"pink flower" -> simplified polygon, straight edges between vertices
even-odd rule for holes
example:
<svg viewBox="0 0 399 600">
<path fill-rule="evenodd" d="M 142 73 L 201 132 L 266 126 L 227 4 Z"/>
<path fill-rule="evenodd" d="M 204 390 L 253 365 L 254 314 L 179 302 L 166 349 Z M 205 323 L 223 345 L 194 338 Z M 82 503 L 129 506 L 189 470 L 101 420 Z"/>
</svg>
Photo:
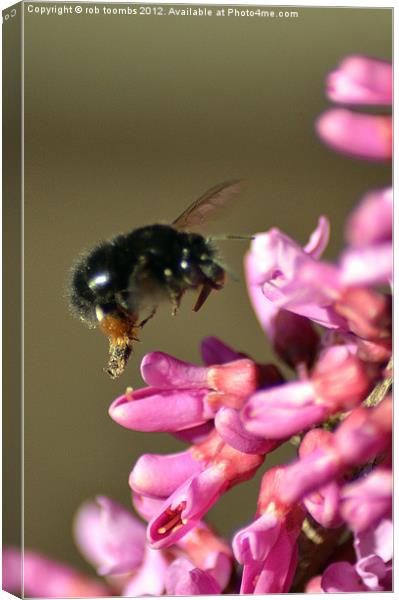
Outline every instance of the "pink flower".
<svg viewBox="0 0 399 600">
<path fill-rule="evenodd" d="M 138 569 L 127 578 L 121 591 L 121 595 L 127 597 L 133 597 L 149 595 L 154 596 L 159 596 L 164 594 L 166 582 L 166 576 L 170 561 L 170 557 L 161 551 L 154 550 L 146 546 L 143 561 Z"/>
<path fill-rule="evenodd" d="M 140 522 L 127 510 L 114 501 L 104 496 L 98 496 L 95 502 L 86 502 L 79 510 L 75 518 L 74 525 L 75 540 L 81 552 L 89 562 L 95 566 L 99 575 L 111 575 L 127 573 L 133 571 L 141 564 L 144 555 L 145 537 L 145 526 Z"/>
<path fill-rule="evenodd" d="M 364 365 L 361 360 L 354 356 L 343 346 L 333 346 L 324 351 L 316 365 L 310 378 L 306 380 L 288 383 L 255 393 L 244 406 L 241 412 L 242 421 L 246 429 L 254 435 L 263 436 L 269 440 L 286 438 L 326 419 L 330 415 L 343 410 L 347 410 L 358 404 L 366 398 L 370 385 L 369 378 Z"/>
<path fill-rule="evenodd" d="M 366 194 L 362 200 L 350 214 L 346 224 L 346 238 L 350 246 L 357 248 L 363 248 L 378 243 L 387 241 L 391 241 L 392 235 L 393 209 L 393 200 L 392 187 L 380 190 L 374 190 Z"/>
<path fill-rule="evenodd" d="M 311 437 L 314 444 L 314 438 L 319 437 L 317 446 L 314 450 L 287 467 L 281 482 L 281 500 L 290 503 L 297 501 L 315 490 L 340 477 L 347 469 L 364 464 L 389 447 L 391 439 L 392 417 L 392 399 L 388 397 L 375 408 L 369 408 L 359 407 L 353 410 L 333 434 L 327 431 L 317 430 L 308 432 L 301 443 L 307 443 L 307 439 Z"/>
<path fill-rule="evenodd" d="M 361 114 L 343 108 L 341 109 L 332 109 L 321 115 L 316 123 L 316 128 L 319 135 L 324 142 L 335 150 L 359 158 L 374 160 L 387 160 L 392 158 L 392 118 L 386 115 L 381 116 Z"/>
<path fill-rule="evenodd" d="M 321 587 L 324 592 L 384 591 L 392 591 L 392 571 L 393 537 L 392 520 L 382 520 L 375 528 L 371 528 L 355 536 L 356 563 L 352 564 L 346 561 L 333 563 L 326 568 L 321 579 Z"/>
<path fill-rule="evenodd" d="M 391 296 L 363 288 L 348 288 L 341 296 L 335 304 L 335 308 L 342 316 L 346 318 L 351 331 L 358 336 L 367 340 L 378 341 L 391 338 L 392 321 L 392 300 Z"/>
<path fill-rule="evenodd" d="M 360 560 L 370 556 L 376 555 L 380 556 L 385 563 L 390 563 L 393 557 L 393 526 L 392 519 L 382 519 L 379 524 L 364 531 L 356 533 L 354 545 L 357 559 Z"/>
<path fill-rule="evenodd" d="M 219 434 L 215 430 L 209 437 L 207 441 L 193 449 L 194 457 L 205 464 L 203 470 L 194 474 L 177 488 L 162 505 L 159 511 L 150 522 L 147 531 L 147 538 L 152 548 L 163 548 L 175 543 L 197 525 L 204 515 L 218 499 L 222 494 L 233 486 L 252 477 L 264 460 L 264 455 L 242 453 L 225 444 Z"/>
<path fill-rule="evenodd" d="M 325 217 L 321 217 L 317 228 L 313 233 L 307 245 L 303 248 L 275 227 L 266 233 L 256 235 L 246 256 L 245 261 L 247 284 L 255 311 L 261 323 L 268 332 L 272 339 L 274 338 L 274 321 L 278 310 L 285 309 L 308 318 L 324 326 L 331 328 L 345 327 L 345 322 L 332 308 L 333 298 L 337 296 L 340 289 L 339 271 L 331 265 L 318 263 L 317 261 L 327 244 L 329 235 L 329 223 Z"/>
<path fill-rule="evenodd" d="M 282 441 L 268 440 L 252 434 L 245 428 L 240 416 L 239 411 L 228 407 L 222 407 L 215 416 L 215 428 L 226 443 L 237 450 L 241 452 L 252 454 L 267 454 L 275 449 Z"/>
<path fill-rule="evenodd" d="M 370 474 L 354 481 L 344 486 L 341 492 L 341 513 L 343 517 L 352 529 L 358 533 L 373 527 L 384 517 L 389 516 L 392 510 L 392 471 L 386 468 L 380 467 L 371 472 Z"/>
<path fill-rule="evenodd" d="M 195 567 L 190 561 L 184 558 L 177 559 L 169 566 L 166 577 L 166 591 L 167 595 L 182 596 L 197 595 L 220 594 L 221 589 L 214 577 L 208 572 Z"/>
<path fill-rule="evenodd" d="M 143 378 L 151 387 L 129 392 L 114 401 L 109 410 L 110 417 L 125 427 L 141 431 L 159 431 L 178 432 L 202 426 L 209 420 L 213 419 L 218 409 L 222 406 L 240 407 L 251 393 L 261 385 L 270 385 L 282 379 L 274 365 L 258 365 L 250 359 L 244 358 L 227 363 L 201 367 L 184 362 L 162 352 L 153 352 L 144 357 L 141 368 Z"/>
<path fill-rule="evenodd" d="M 207 524 L 203 522 L 199 522 L 197 526 L 190 531 L 182 538 L 177 542 L 177 546 L 183 550 L 185 554 L 196 566 L 210 574 L 217 581 L 222 591 L 228 585 L 232 571 L 232 552 L 230 546 L 221 538 L 217 536 Z"/>
<path fill-rule="evenodd" d="M 392 65 L 388 62 L 359 55 L 353 55 L 345 58 L 340 64 L 337 70 L 329 74 L 327 80 L 327 95 L 332 102 L 342 103 L 388 105 L 392 104 Z"/>
<path fill-rule="evenodd" d="M 244 567 L 240 594 L 284 593 L 289 590 L 295 571 L 297 560 L 297 550 L 296 541 L 301 529 L 304 514 L 300 507 L 281 504 L 279 493 L 279 485 L 284 469 L 279 467 L 268 470 L 263 477 L 258 502 L 257 518 L 253 523 L 238 532 L 233 539 L 233 550 L 236 558 Z"/>
<path fill-rule="evenodd" d="M 21 566 L 23 562 L 23 586 L 25 595 L 31 597 L 44 597 L 48 598 L 73 597 L 101 597 L 113 595 L 111 589 L 98 580 L 91 578 L 68 566 L 48 558 L 41 554 L 27 550 L 21 555 L 20 551 L 14 548 L 3 548 L 3 572 L 5 576 L 2 586 L 10 593 L 17 594 L 21 593 Z"/>
<path fill-rule="evenodd" d="M 316 130 L 323 141 L 336 150 L 360 158 L 375 160 L 391 159 L 392 153 L 392 117 L 384 115 L 370 115 L 358 113 L 345 109 L 331 109 L 322 114 L 316 123 Z M 336 102 L 367 104 L 391 104 L 392 96 L 392 66 L 388 63 L 360 56 L 349 56 L 342 62 L 339 69 L 328 76 L 327 83 L 327 93 L 330 99 Z"/>
<path fill-rule="evenodd" d="M 203 470 L 203 464 L 199 461 L 195 459 L 191 450 L 187 450 L 182 452 L 168 455 L 145 454 L 140 457 L 135 464 L 129 478 L 129 485 L 134 492 L 141 495 L 165 499 L 169 496 L 192 475 Z"/>
</svg>

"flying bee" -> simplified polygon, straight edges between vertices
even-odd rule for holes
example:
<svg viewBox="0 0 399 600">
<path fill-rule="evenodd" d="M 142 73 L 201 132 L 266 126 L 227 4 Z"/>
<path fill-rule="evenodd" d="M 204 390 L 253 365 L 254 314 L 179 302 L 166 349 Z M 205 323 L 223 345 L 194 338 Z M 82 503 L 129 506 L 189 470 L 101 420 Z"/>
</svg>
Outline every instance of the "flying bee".
<svg viewBox="0 0 399 600">
<path fill-rule="evenodd" d="M 220 208 L 241 190 L 241 181 L 233 181 L 215 186 L 194 202 L 170 225 L 156 224 L 142 227 L 100 243 L 80 258 L 72 269 L 69 288 L 70 305 L 74 313 L 91 328 L 98 326 L 109 339 L 109 360 L 106 372 L 113 378 L 121 376 L 132 350 L 133 343 L 138 340 L 139 330 L 153 317 L 160 302 L 168 298 L 172 305 L 172 314 L 176 313 L 183 295 L 188 290 L 200 290 L 193 311 L 199 311 L 213 289 L 218 291 L 224 286 L 226 275 L 225 269 L 219 261 L 212 239 L 191 230 L 201 227 L 211 213 Z M 251 236 L 222 236 L 222 239 L 247 239 Z"/>
</svg>

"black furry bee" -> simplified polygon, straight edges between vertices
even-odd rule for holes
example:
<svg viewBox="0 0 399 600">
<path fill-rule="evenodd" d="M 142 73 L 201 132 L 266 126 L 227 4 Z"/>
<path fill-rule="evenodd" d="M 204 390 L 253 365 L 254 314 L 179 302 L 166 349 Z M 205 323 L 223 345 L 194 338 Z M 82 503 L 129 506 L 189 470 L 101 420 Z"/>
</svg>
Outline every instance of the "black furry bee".
<svg viewBox="0 0 399 600">
<path fill-rule="evenodd" d="M 155 314 L 158 305 L 164 298 L 172 302 L 172 314 L 176 313 L 182 297 L 187 290 L 200 290 L 193 310 L 198 312 L 212 290 L 221 290 L 225 281 L 225 269 L 219 262 L 212 240 L 190 230 L 201 227 L 211 212 L 222 206 L 241 190 L 241 182 L 235 181 L 215 186 L 194 202 L 170 225 L 156 224 L 142 227 L 100 243 L 81 258 L 72 269 L 69 290 L 71 308 L 81 320 L 91 327 L 99 326 L 110 340 L 110 357 L 106 371 L 114 379 L 123 372 L 140 328 Z M 240 236 L 226 236 L 234 239 Z M 147 312 L 146 318 L 139 320 Z"/>
</svg>

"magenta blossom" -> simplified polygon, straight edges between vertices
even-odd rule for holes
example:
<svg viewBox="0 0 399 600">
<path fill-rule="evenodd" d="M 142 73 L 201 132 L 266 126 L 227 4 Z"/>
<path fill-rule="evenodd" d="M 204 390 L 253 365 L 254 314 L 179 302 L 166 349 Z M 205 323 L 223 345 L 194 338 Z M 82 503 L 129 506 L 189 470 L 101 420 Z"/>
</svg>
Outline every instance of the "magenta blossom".
<svg viewBox="0 0 399 600">
<path fill-rule="evenodd" d="M 255 393 L 244 406 L 241 412 L 243 423 L 246 429 L 254 435 L 263 436 L 269 440 L 286 438 L 326 419 L 331 415 L 340 411 L 352 408 L 366 398 L 370 385 L 370 381 L 363 362 L 355 356 L 351 354 L 345 346 L 334 346 L 325 350 L 319 359 L 310 378 L 302 381 L 291 382 Z"/>
<path fill-rule="evenodd" d="M 392 473 L 391 469 L 381 467 L 376 469 L 369 474 L 344 486 L 341 492 L 341 513 L 345 520 L 354 532 L 359 533 L 373 527 L 385 517 L 390 516 L 392 509 Z"/>
<path fill-rule="evenodd" d="M 98 580 L 91 578 L 71 567 L 50 559 L 39 553 L 27 550 L 22 555 L 19 549 L 5 547 L 3 551 L 3 589 L 12 594 L 21 594 L 21 564 L 23 564 L 23 592 L 25 596 L 32 597 L 58 598 L 63 597 L 102 597 L 112 595 L 112 589 Z"/>
<path fill-rule="evenodd" d="M 374 190 L 366 194 L 362 200 L 350 214 L 346 224 L 346 238 L 349 245 L 355 248 L 362 248 L 392 240 L 393 213 L 393 198 L 392 187 L 380 190 Z"/>
<path fill-rule="evenodd" d="M 393 78 L 392 65 L 388 62 L 359 55 L 353 55 L 347 57 L 340 63 L 339 68 L 328 75 L 327 80 L 327 95 L 332 102 L 341 103 L 345 103 L 374 105 L 392 105 L 392 86 Z"/>
<path fill-rule="evenodd" d="M 392 155 L 392 117 L 385 115 L 368 115 L 341 108 L 328 110 L 318 120 L 316 124 L 317 131 L 322 140 L 337 151 L 361 158 L 375 160 L 381 160 L 390 159 Z M 386 62 L 361 56 L 350 56 L 343 61 L 338 69 L 329 75 L 327 79 L 327 95 L 331 100 L 339 103 L 368 104 L 375 104 L 388 105 L 392 103 L 392 65 Z"/>
<path fill-rule="evenodd" d="M 317 446 L 312 452 L 287 467 L 281 483 L 281 499 L 286 502 L 294 502 L 341 476 L 347 469 L 364 464 L 389 447 L 391 440 L 392 416 L 392 399 L 387 397 L 381 404 L 374 408 L 359 407 L 353 410 L 333 434 L 322 430 L 314 430 L 307 433 L 302 443 L 306 443 L 306 438 L 311 436 L 319 438 Z"/>
<path fill-rule="evenodd" d="M 322 115 L 318 120 L 316 125 L 317 131 L 323 141 L 337 151 L 345 153 L 355 157 L 372 160 L 389 160 L 392 156 L 392 118 L 388 116 L 380 116 L 360 114 L 346 109 L 331 109 Z"/>
<path fill-rule="evenodd" d="M 284 469 L 279 467 L 268 470 L 263 477 L 258 502 L 257 517 L 253 523 L 238 532 L 233 539 L 233 550 L 237 559 L 244 567 L 241 588 L 241 594 L 284 593 L 289 590 L 295 571 L 298 553 L 296 541 L 301 529 L 304 513 L 297 505 L 285 505 L 280 502 L 279 486 Z"/>
<path fill-rule="evenodd" d="M 393 545 L 393 535 L 392 520 L 384 519 L 374 528 L 370 528 L 366 531 L 356 535 L 354 544 L 357 561 L 354 565 L 346 561 L 331 563 L 324 572 L 321 579 L 321 587 L 324 592 L 385 591 L 392 591 L 392 567 Z"/>
<path fill-rule="evenodd" d="M 153 548 L 163 548 L 175 543 L 196 526 L 205 514 L 218 499 L 224 493 L 233 486 L 252 477 L 264 460 L 264 454 L 248 454 L 237 451 L 225 443 L 215 430 L 205 442 L 193 448 L 193 454 L 196 459 L 203 462 L 203 470 L 191 476 L 174 491 L 164 503 L 149 524 L 147 531 L 147 539 Z"/>
<path fill-rule="evenodd" d="M 184 558 L 178 558 L 168 568 L 166 579 L 166 592 L 168 595 L 181 596 L 198 595 L 221 594 L 221 589 L 217 582 L 211 574 L 194 566 L 190 561 Z"/>
<path fill-rule="evenodd" d="M 110 416 L 117 422 L 127 428 L 142 431 L 159 431 L 178 432 L 198 427 L 213 419 L 218 409 L 224 405 L 239 408 L 250 394 L 261 385 L 270 385 L 281 380 L 281 376 L 273 365 L 258 365 L 250 359 L 244 358 L 228 363 L 202 367 L 183 362 L 159 351 L 145 355 L 141 366 L 142 376 L 150 387 L 139 390 L 128 392 L 113 402 L 109 410 Z"/>
<path fill-rule="evenodd" d="M 245 263 L 247 283 L 252 302 L 259 319 L 266 329 L 273 328 L 273 322 L 276 315 L 276 310 L 285 309 L 306 317 L 329 328 L 345 328 L 347 322 L 333 310 L 333 301 L 340 289 L 339 272 L 334 266 L 324 265 L 322 269 L 317 261 L 328 243 L 329 233 L 329 223 L 325 217 L 321 217 L 317 228 L 313 233 L 307 245 L 303 248 L 275 227 L 267 233 L 257 235 L 251 245 L 250 252 L 246 254 Z M 318 278 L 314 276 L 316 271 L 320 271 Z"/>
<path fill-rule="evenodd" d="M 145 533 L 145 526 L 140 522 L 127 510 L 114 501 L 104 496 L 99 496 L 96 501 L 83 504 L 76 515 L 74 523 L 74 533 L 76 542 L 81 552 L 89 562 L 95 566 L 99 575 L 107 575 L 122 574 L 133 571 L 141 564 L 144 555 Z"/>
</svg>

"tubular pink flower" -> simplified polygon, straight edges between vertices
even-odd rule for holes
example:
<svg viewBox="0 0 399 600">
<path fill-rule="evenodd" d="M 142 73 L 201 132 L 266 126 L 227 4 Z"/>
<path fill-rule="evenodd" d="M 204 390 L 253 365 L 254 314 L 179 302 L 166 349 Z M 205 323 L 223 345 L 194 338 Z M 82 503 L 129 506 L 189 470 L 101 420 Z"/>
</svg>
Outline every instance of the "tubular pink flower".
<svg viewBox="0 0 399 600">
<path fill-rule="evenodd" d="M 388 448 L 391 442 L 392 434 L 392 398 L 386 397 L 379 405 L 371 409 L 361 407 L 354 409 L 338 428 L 334 436 L 334 445 L 342 460 L 346 465 L 355 467 L 372 459 L 379 453 Z"/>
<path fill-rule="evenodd" d="M 281 381 L 282 377 L 275 365 L 258 365 L 249 358 L 242 358 L 228 363 L 212 365 L 207 367 L 200 367 L 187 363 L 161 352 L 153 352 L 145 356 L 142 362 L 142 375 L 150 387 L 134 391 L 129 391 L 111 404 L 109 411 L 110 416 L 121 425 L 130 429 L 146 431 L 185 432 L 184 439 L 197 439 L 203 435 L 203 427 L 212 419 L 221 406 L 241 407 L 248 396 L 260 386 L 273 384 Z"/>
<path fill-rule="evenodd" d="M 361 465 L 374 458 L 379 453 L 388 448 L 391 441 L 392 415 L 392 398 L 386 397 L 376 408 L 367 408 L 359 407 L 353 410 L 338 428 L 334 434 L 308 432 L 301 444 L 303 444 L 308 436 L 314 437 L 320 434 L 320 443 L 318 447 L 307 455 L 287 467 L 281 483 L 281 500 L 288 503 L 297 501 L 313 491 L 338 478 L 349 468 Z"/>
<path fill-rule="evenodd" d="M 128 393 L 116 399 L 109 408 L 109 416 L 119 424 L 129 429 L 150 432 L 159 431 L 170 432 L 188 429 L 204 423 L 214 417 L 214 412 L 207 407 L 204 401 L 208 389 L 168 390 L 149 387 Z"/>
<path fill-rule="evenodd" d="M 207 367 L 193 365 L 175 358 L 165 353 L 159 352 L 152 352 L 144 356 L 141 365 L 141 374 L 145 382 L 150 386 L 162 389 L 188 389 L 195 388 L 202 389 L 207 387 Z"/>
<path fill-rule="evenodd" d="M 240 452 L 252 454 L 266 454 L 274 450 L 280 443 L 273 440 L 265 440 L 264 438 L 255 436 L 246 430 L 240 418 L 239 411 L 231 408 L 222 407 L 215 416 L 215 425 L 216 429 L 225 442 Z"/>
<path fill-rule="evenodd" d="M 171 495 L 163 505 L 158 515 L 152 519 L 148 526 L 147 533 L 147 539 L 152 548 L 156 549 L 168 547 L 182 537 L 193 528 L 227 488 L 227 481 L 220 469 L 213 467 L 209 467 L 200 473 L 192 476 Z"/>
<path fill-rule="evenodd" d="M 321 587 L 323 592 L 327 593 L 358 592 L 367 591 L 367 588 L 356 571 L 355 566 L 345 561 L 340 561 L 329 565 L 324 572 L 321 579 Z"/>
<path fill-rule="evenodd" d="M 391 338 L 392 320 L 392 300 L 391 296 L 363 288 L 349 288 L 343 292 L 340 298 L 335 305 L 337 311 L 345 317 L 352 332 L 358 336 L 367 340 L 378 341 Z"/>
<path fill-rule="evenodd" d="M 159 596 L 163 595 L 165 588 L 167 572 L 169 566 L 170 560 L 162 551 L 154 550 L 146 546 L 145 551 L 144 559 L 142 564 L 138 570 L 130 576 L 122 591 L 121 595 L 125 597 L 152 596 Z"/>
<path fill-rule="evenodd" d="M 296 543 L 304 517 L 304 512 L 297 506 L 284 505 L 280 500 L 279 486 L 284 472 L 284 467 L 275 467 L 266 472 L 262 479 L 260 492 L 258 500 L 258 518 L 251 524 L 237 533 L 233 540 L 233 550 L 237 559 L 244 567 L 240 594 L 282 593 L 288 591 L 292 581 L 296 566 L 298 553 Z"/>
<path fill-rule="evenodd" d="M 135 518 L 131 513 L 114 501 L 104 496 L 98 496 L 95 502 L 86 502 L 77 512 L 74 522 L 74 534 L 75 540 L 81 552 L 89 562 L 95 566 L 99 575 L 113 575 L 127 573 L 137 568 L 142 561 L 144 553 L 145 537 L 145 526 Z"/>
<path fill-rule="evenodd" d="M 68 566 L 48 558 L 41 554 L 31 551 L 25 551 L 22 558 L 20 551 L 14 548 L 4 548 L 3 553 L 3 568 L 7 569 L 5 578 L 2 586 L 11 593 L 18 593 L 22 591 L 15 587 L 21 583 L 20 575 L 15 577 L 16 573 L 23 561 L 23 577 L 24 595 L 29 597 L 54 598 L 66 597 L 70 598 L 79 597 L 101 597 L 113 595 L 111 590 L 101 582 L 82 573 Z M 11 573 L 7 572 L 10 567 Z"/>
<path fill-rule="evenodd" d="M 217 536 L 207 524 L 203 522 L 199 522 L 197 526 L 181 539 L 177 542 L 177 546 L 182 549 L 193 564 L 212 575 L 218 583 L 222 591 L 226 587 L 230 580 L 232 569 L 232 552 L 229 545 L 221 538 Z"/>
<path fill-rule="evenodd" d="M 321 115 L 316 123 L 316 128 L 319 135 L 324 142 L 335 150 L 359 158 L 374 160 L 387 160 L 392 158 L 392 118 L 388 116 L 381 116 L 361 114 L 345 109 L 331 109 Z"/>
<path fill-rule="evenodd" d="M 389 517 L 392 510 L 392 471 L 386 468 L 380 467 L 371 472 L 370 474 L 344 486 L 341 492 L 341 514 L 353 531 L 361 532 L 373 527 L 385 517 Z"/>
<path fill-rule="evenodd" d="M 345 58 L 340 64 L 338 69 L 329 74 L 327 80 L 327 97 L 334 102 L 341 103 L 345 103 L 377 105 L 388 105 L 392 104 L 392 65 L 388 62 L 359 55 L 353 55 Z"/>
<path fill-rule="evenodd" d="M 340 527 L 343 523 L 343 519 L 340 515 L 339 511 L 340 503 L 340 489 L 338 484 L 334 480 L 318 490 L 304 497 L 303 502 L 306 509 L 310 513 L 314 520 L 326 528 L 333 528 Z"/>
<path fill-rule="evenodd" d="M 362 248 L 382 242 L 390 241 L 392 237 L 393 213 L 393 197 L 392 188 L 372 190 L 366 194 L 362 200 L 349 216 L 346 225 L 346 238 L 350 246 L 354 248 Z"/>
<path fill-rule="evenodd" d="M 195 567 L 190 561 L 185 558 L 178 558 L 169 566 L 166 577 L 166 591 L 167 595 L 181 596 L 219 594 L 221 593 L 221 589 L 219 585 L 212 575 L 205 571 Z"/>
<path fill-rule="evenodd" d="M 377 526 L 355 534 L 354 547 L 358 561 L 372 555 L 377 555 L 381 557 L 385 563 L 389 563 L 393 557 L 393 526 L 392 519 L 382 519 Z"/>
<path fill-rule="evenodd" d="M 276 321 L 278 310 L 284 309 L 303 316 L 329 328 L 345 328 L 345 320 L 335 313 L 332 306 L 334 298 L 338 297 L 340 289 L 340 277 L 338 269 L 326 263 L 317 262 L 328 240 L 329 224 L 325 217 L 320 217 L 318 227 L 311 237 L 304 250 L 293 240 L 275 228 L 266 233 L 257 235 L 251 245 L 250 250 L 245 259 L 245 267 L 248 290 L 256 313 L 261 324 L 273 340 L 277 336 Z M 265 297 L 263 301 L 261 293 Z"/>
<path fill-rule="evenodd" d="M 393 253 L 392 242 L 385 242 L 376 245 L 358 249 L 349 249 L 343 252 L 340 259 L 341 279 L 343 286 L 372 286 L 389 283 L 392 279 L 393 267 Z"/>
<path fill-rule="evenodd" d="M 241 418 L 244 426 L 252 435 L 266 438 L 268 440 L 282 440 L 315 424 L 324 420 L 327 414 L 327 407 L 317 401 L 311 381 L 289 383 L 266 390 L 258 392 L 252 396 L 241 411 Z"/>
<path fill-rule="evenodd" d="M 303 497 L 327 484 L 341 475 L 343 468 L 341 458 L 334 446 L 332 434 L 325 436 L 320 434 L 320 442 L 319 446 L 307 455 L 302 457 L 287 467 L 281 486 L 281 497 L 282 501 L 291 502 L 299 501 Z M 308 436 L 312 434 L 316 437 L 313 431 L 318 432 L 322 431 L 317 429 L 311 431 L 306 434 L 302 443 L 303 444 Z M 329 434 L 326 430 L 323 434 Z"/>
<path fill-rule="evenodd" d="M 133 491 L 137 494 L 159 498 L 166 498 L 169 496 L 192 475 L 201 471 L 204 468 L 200 461 L 195 460 L 190 449 L 182 452 L 168 455 L 146 454 L 142 455 L 137 461 L 129 477 L 129 485 Z"/>
<path fill-rule="evenodd" d="M 258 392 L 251 397 L 244 406 L 241 412 L 242 421 L 246 429 L 254 435 L 263 436 L 269 440 L 286 438 L 324 420 L 330 415 L 343 410 L 348 410 L 365 399 L 370 386 L 369 378 L 362 362 L 348 351 L 345 346 L 334 346 L 324 351 L 316 365 L 310 380 L 289 383 Z"/>
<path fill-rule="evenodd" d="M 201 461 L 207 466 L 202 472 L 193 475 L 172 494 L 161 507 L 158 513 L 150 522 L 147 531 L 147 538 L 152 548 L 160 548 L 167 547 L 176 542 L 197 525 L 204 515 L 223 493 L 233 486 L 252 477 L 264 460 L 264 455 L 242 453 L 225 444 L 216 431 L 210 434 L 208 441 L 191 449 L 196 460 Z"/>
<path fill-rule="evenodd" d="M 371 382 L 366 369 L 366 365 L 360 359 L 355 356 L 344 346 L 339 345 L 328 348 L 322 352 L 316 364 L 311 377 L 316 396 L 328 409 L 328 414 L 333 414 L 337 412 L 349 410 L 357 405 L 365 399 L 370 389 Z"/>
</svg>

